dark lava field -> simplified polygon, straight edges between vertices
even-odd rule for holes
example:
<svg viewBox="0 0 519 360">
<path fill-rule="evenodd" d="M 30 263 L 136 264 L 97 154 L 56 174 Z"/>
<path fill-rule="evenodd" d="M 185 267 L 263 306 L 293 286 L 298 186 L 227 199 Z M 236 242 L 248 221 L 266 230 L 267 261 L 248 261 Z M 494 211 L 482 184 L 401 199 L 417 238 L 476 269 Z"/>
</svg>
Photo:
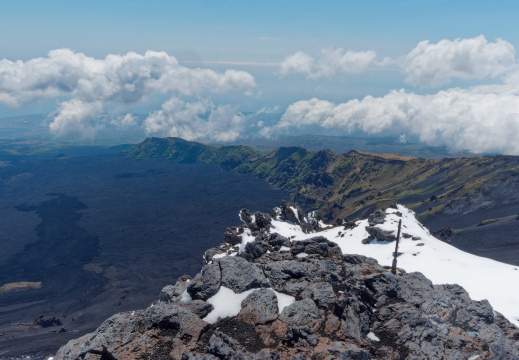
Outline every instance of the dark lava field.
<svg viewBox="0 0 519 360">
<path fill-rule="evenodd" d="M 25 282 L 42 283 L 39 288 L 20 290 L 0 291 L 0 360 L 22 355 L 31 355 L 31 359 L 38 359 L 53 353 L 59 346 L 92 330 L 114 313 L 147 307 L 158 295 L 163 286 L 174 283 L 182 274 L 194 275 L 200 270 L 203 251 L 222 242 L 226 227 L 239 224 L 238 211 L 244 207 L 254 211 L 268 212 L 289 196 L 284 191 L 276 190 L 265 181 L 219 169 L 216 165 L 180 163 L 162 159 L 132 160 L 120 155 L 99 155 L 49 160 L 14 162 L 0 168 L 0 284 Z M 30 326 L 39 316 L 60 318 L 62 325 L 40 328 Z M 58 332 L 63 326 L 68 332 Z"/>
</svg>

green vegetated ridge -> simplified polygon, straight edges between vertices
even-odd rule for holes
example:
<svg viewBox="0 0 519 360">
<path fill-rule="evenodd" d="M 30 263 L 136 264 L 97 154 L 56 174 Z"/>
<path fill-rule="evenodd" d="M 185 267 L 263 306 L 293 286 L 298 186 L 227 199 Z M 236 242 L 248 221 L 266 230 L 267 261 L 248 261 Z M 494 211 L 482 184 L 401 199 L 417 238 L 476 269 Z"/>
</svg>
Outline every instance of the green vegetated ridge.
<svg viewBox="0 0 519 360">
<path fill-rule="evenodd" d="M 175 138 L 149 138 L 128 150 L 128 156 L 134 158 L 165 158 L 186 162 L 201 162 L 218 164 L 226 169 L 231 169 L 239 173 L 251 173 L 260 178 L 264 178 L 273 185 L 286 190 L 290 193 L 291 199 L 306 209 L 318 209 L 328 221 L 340 217 L 360 216 L 394 202 L 403 203 L 417 211 L 422 218 L 432 213 L 439 213 L 453 201 L 483 188 L 490 183 L 511 176 L 519 176 L 519 157 L 511 156 L 492 156 L 435 160 L 388 154 L 378 154 L 356 151 L 351 151 L 344 154 L 335 154 L 329 150 L 309 151 L 299 147 L 282 147 L 265 156 L 248 146 L 238 145 L 217 147 Z"/>
</svg>

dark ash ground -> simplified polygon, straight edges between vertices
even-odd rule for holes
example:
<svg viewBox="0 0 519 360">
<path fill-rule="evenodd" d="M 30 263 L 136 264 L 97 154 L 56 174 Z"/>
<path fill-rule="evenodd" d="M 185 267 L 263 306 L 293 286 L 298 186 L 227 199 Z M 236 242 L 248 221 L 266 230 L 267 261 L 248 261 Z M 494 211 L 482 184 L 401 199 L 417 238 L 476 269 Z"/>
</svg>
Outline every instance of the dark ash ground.
<svg viewBox="0 0 519 360">
<path fill-rule="evenodd" d="M 162 287 L 175 282 L 181 274 L 197 274 L 202 264 L 202 254 L 206 249 L 221 243 L 225 228 L 236 223 L 239 210 L 244 207 L 261 211 L 269 211 L 289 196 L 285 192 L 274 189 L 264 181 L 222 170 L 215 166 L 200 164 L 181 164 L 166 160 L 129 160 L 118 154 L 43 161 L 27 161 L 0 168 L 0 284 L 24 281 L 43 282 L 40 289 L 0 293 L 0 359 L 29 354 L 35 359 L 54 353 L 64 343 L 94 329 L 108 317 L 117 312 L 147 307 L 156 298 Z M 60 317 L 68 333 L 52 332 L 62 328 L 32 329 L 30 325 L 39 315 Z"/>
</svg>

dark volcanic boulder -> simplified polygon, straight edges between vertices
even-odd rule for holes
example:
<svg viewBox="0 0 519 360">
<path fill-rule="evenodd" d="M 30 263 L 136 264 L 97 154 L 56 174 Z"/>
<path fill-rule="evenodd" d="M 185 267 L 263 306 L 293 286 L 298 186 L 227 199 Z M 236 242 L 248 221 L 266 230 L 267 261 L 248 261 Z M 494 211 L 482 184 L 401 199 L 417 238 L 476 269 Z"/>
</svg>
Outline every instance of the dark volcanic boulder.
<svg viewBox="0 0 519 360">
<path fill-rule="evenodd" d="M 432 235 L 439 239 L 444 241 L 448 243 L 451 243 L 451 241 L 450 241 L 454 235 L 455 235 L 456 231 L 455 229 L 448 227 L 447 228 L 443 228 L 437 231 L 432 233 Z"/>
<path fill-rule="evenodd" d="M 41 315 L 33 322 L 33 326 L 36 327 L 40 327 L 45 328 L 55 326 L 61 326 L 63 325 L 61 320 L 60 319 L 53 316 L 48 318 L 46 318 L 42 315 Z"/>
<path fill-rule="evenodd" d="M 253 215 L 255 215 L 255 222 L 257 226 L 259 229 L 268 228 L 270 227 L 271 221 L 272 220 L 270 215 L 265 213 L 257 212 Z"/>
<path fill-rule="evenodd" d="M 224 333 L 220 332 L 215 332 L 211 337 L 207 346 L 207 352 L 215 356 L 220 359 L 230 359 L 236 352 L 239 348 L 239 343 L 235 340 Z"/>
<path fill-rule="evenodd" d="M 291 247 L 291 241 L 287 238 L 277 233 L 275 233 L 268 236 L 267 240 L 270 246 L 278 247 L 278 248 L 282 246 L 289 247 Z"/>
<path fill-rule="evenodd" d="M 319 282 L 310 284 L 301 294 L 300 297 L 304 299 L 308 297 L 309 298 L 313 299 L 317 306 L 321 308 L 327 309 L 335 303 L 336 297 L 331 284 L 327 282 Z"/>
<path fill-rule="evenodd" d="M 269 287 L 269 283 L 262 271 L 257 266 L 238 256 L 226 256 L 218 260 L 221 271 L 221 285 L 231 289 L 236 293 L 240 293 L 253 288 Z"/>
<path fill-rule="evenodd" d="M 389 298 L 396 298 L 398 295 L 398 280 L 396 276 L 391 273 L 386 272 L 380 274 L 370 275 L 365 278 L 365 284 L 369 289 L 373 291 L 376 296 L 386 295 Z"/>
<path fill-rule="evenodd" d="M 318 338 L 312 330 L 307 326 L 300 327 L 296 326 L 290 326 L 287 331 L 285 337 L 284 341 L 290 346 L 294 346 L 294 343 L 303 342 L 311 346 L 316 346 L 318 343 Z"/>
<path fill-rule="evenodd" d="M 189 302 L 180 304 L 180 306 L 187 308 L 189 311 L 196 315 L 200 318 L 204 318 L 206 316 L 214 309 L 213 305 L 206 302 L 202 300 L 197 299 Z"/>
<path fill-rule="evenodd" d="M 246 299 L 242 303 L 242 308 L 238 316 L 238 320 L 243 321 L 252 325 L 263 324 L 275 320 L 278 316 L 278 302 L 275 293 L 269 289 L 260 289 L 255 291 L 248 295 Z"/>
<path fill-rule="evenodd" d="M 220 288 L 220 284 L 222 275 L 221 273 L 219 264 L 208 264 L 203 267 L 200 273 L 196 275 L 194 279 L 191 281 L 187 287 L 187 291 L 192 298 L 193 299 L 199 299 L 206 300 L 216 294 Z"/>
<path fill-rule="evenodd" d="M 305 216 L 301 209 L 296 205 L 288 202 L 287 201 L 283 201 L 281 207 L 281 212 L 282 220 L 289 222 L 294 224 L 301 225 L 305 222 Z"/>
<path fill-rule="evenodd" d="M 365 228 L 368 233 L 369 233 L 370 237 L 379 241 L 391 242 L 396 240 L 396 236 L 394 231 L 384 230 L 374 226 L 366 226 Z"/>
<path fill-rule="evenodd" d="M 326 257 L 331 256 L 341 256 L 342 252 L 339 246 L 335 243 L 329 240 L 322 236 L 318 236 L 306 240 L 300 241 L 294 241 L 292 251 L 294 253 L 299 253 L 303 252 L 309 254 L 318 254 Z"/>
<path fill-rule="evenodd" d="M 242 235 L 244 232 L 246 228 L 247 227 L 243 225 L 238 227 L 233 227 L 227 228 L 224 234 L 224 242 L 232 245 L 236 245 L 241 243 L 242 241 Z"/>
<path fill-rule="evenodd" d="M 249 261 L 252 261 L 264 255 L 268 250 L 268 244 L 264 242 L 255 240 L 256 241 L 248 242 L 245 246 L 243 252 L 240 253 L 239 256 L 244 258 Z"/>
<path fill-rule="evenodd" d="M 321 320 L 319 315 L 319 311 L 314 301 L 309 298 L 307 298 L 300 301 L 297 301 L 290 305 L 284 308 L 279 316 L 279 319 L 289 325 L 304 326 L 308 326 L 311 328 L 316 328 L 320 324 Z"/>
</svg>

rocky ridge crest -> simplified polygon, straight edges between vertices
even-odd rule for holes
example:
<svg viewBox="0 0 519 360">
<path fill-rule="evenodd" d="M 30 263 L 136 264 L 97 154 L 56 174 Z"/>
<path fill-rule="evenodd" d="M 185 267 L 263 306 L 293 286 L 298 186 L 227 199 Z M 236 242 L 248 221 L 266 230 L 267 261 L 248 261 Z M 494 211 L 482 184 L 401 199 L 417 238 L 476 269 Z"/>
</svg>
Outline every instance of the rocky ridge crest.
<svg viewBox="0 0 519 360">
<path fill-rule="evenodd" d="M 116 314 L 102 324 L 95 332 L 71 341 L 60 349 L 53 359 L 181 359 L 185 360 L 252 359 L 476 359 L 519 359 L 519 330 L 500 314 L 494 311 L 488 301 L 473 301 L 460 285 L 434 285 L 420 273 L 407 273 L 401 268 L 395 276 L 374 259 L 359 255 L 343 254 L 338 245 L 319 235 L 322 223 L 316 213 L 305 214 L 296 205 L 285 202 L 270 214 L 241 210 L 240 217 L 245 224 L 227 229 L 222 246 L 206 251 L 204 258 L 206 263 L 195 277 L 183 276 L 172 286 L 165 287 L 159 295 L 159 299 L 145 310 Z M 223 289 L 229 289 L 236 294 L 248 293 L 236 314 L 213 322 L 208 320 L 217 305 L 212 299 Z M 285 221 L 317 235 L 303 241 L 295 241 L 270 231 L 272 219 Z M 276 293 L 292 296 L 294 301 L 283 307 Z M 335 226 L 352 227 L 355 222 L 339 220 Z M 373 224 L 384 220 L 378 212 L 372 216 Z"/>
</svg>

